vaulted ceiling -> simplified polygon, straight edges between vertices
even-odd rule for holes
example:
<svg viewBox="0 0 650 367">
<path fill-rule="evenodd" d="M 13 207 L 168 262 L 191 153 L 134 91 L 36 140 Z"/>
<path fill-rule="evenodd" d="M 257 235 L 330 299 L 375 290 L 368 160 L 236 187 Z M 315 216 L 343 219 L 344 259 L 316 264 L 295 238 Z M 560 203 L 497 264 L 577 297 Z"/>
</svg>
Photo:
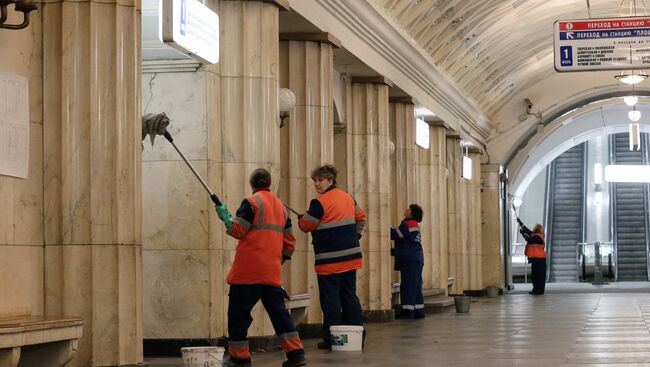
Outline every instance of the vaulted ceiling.
<svg viewBox="0 0 650 367">
<path fill-rule="evenodd" d="M 423 50 L 430 55 L 434 64 L 449 76 L 466 95 L 477 103 L 487 116 L 494 116 L 510 97 L 556 73 L 553 66 L 553 24 L 556 20 L 588 18 L 587 0 L 370 0 L 374 3 L 399 25 Z M 630 15 L 629 5 L 633 0 L 590 0 L 592 17 L 613 17 Z M 638 15 L 646 15 L 641 0 L 636 0 Z M 581 73 L 583 78 L 590 78 L 589 73 Z M 564 87 L 572 88 L 570 83 Z"/>
</svg>

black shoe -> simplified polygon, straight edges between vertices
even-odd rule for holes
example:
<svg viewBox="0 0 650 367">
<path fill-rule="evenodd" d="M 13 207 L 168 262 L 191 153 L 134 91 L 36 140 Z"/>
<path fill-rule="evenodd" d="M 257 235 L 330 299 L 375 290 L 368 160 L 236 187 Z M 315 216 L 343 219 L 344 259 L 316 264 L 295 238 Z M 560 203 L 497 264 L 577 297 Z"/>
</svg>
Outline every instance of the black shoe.
<svg viewBox="0 0 650 367">
<path fill-rule="evenodd" d="M 305 357 L 303 354 L 290 358 L 287 360 L 283 362 L 282 367 L 295 367 L 306 366 L 307 362 Z"/>
<path fill-rule="evenodd" d="M 237 362 L 236 360 L 230 359 L 222 363 L 222 366 L 225 367 L 252 367 L 252 363 L 248 361 L 244 362 Z"/>
<path fill-rule="evenodd" d="M 414 317 L 414 319 L 423 319 L 425 318 L 425 314 L 416 314 Z"/>
<path fill-rule="evenodd" d="M 330 350 L 332 349 L 331 345 L 332 344 L 325 341 L 322 341 L 317 344 L 317 348 L 320 349 L 326 350 Z"/>
</svg>

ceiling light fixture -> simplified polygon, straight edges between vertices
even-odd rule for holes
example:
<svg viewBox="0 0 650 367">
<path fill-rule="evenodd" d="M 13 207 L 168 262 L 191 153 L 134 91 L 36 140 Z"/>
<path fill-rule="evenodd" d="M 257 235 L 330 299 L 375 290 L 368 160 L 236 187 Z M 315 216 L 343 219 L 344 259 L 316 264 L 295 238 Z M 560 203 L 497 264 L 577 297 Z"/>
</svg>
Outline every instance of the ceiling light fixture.
<svg viewBox="0 0 650 367">
<path fill-rule="evenodd" d="M 624 99 L 624 103 L 628 106 L 633 107 L 631 106 L 635 106 L 638 101 L 638 97 L 636 96 L 625 96 Z"/>
<path fill-rule="evenodd" d="M 628 117 L 632 122 L 636 122 L 640 120 L 641 116 L 641 111 L 634 110 L 628 112 Z"/>
<path fill-rule="evenodd" d="M 639 83 L 643 81 L 647 78 L 648 78 L 648 75 L 641 71 L 637 73 L 633 71 L 629 72 L 624 72 L 622 70 L 620 74 L 615 76 L 616 79 L 626 84 L 630 85 L 634 85 Z"/>
</svg>

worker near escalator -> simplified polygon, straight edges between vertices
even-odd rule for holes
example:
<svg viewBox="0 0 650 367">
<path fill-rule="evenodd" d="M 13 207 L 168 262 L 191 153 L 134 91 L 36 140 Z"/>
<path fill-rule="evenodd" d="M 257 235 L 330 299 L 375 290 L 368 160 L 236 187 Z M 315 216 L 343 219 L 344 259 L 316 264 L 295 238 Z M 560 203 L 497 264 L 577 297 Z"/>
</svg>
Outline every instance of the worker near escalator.
<svg viewBox="0 0 650 367">
<path fill-rule="evenodd" d="M 315 188 L 319 196 L 311 201 L 309 208 L 304 216 L 299 216 L 299 228 L 305 232 L 312 232 L 312 242 L 315 254 L 315 271 L 317 275 L 321 308 L 323 313 L 323 341 L 317 344 L 319 349 L 331 349 L 331 341 L 330 325 L 363 325 L 363 316 L 360 302 L 356 294 L 356 271 L 362 268 L 362 254 L 359 240 L 365 227 L 366 215 L 350 194 L 336 187 L 336 178 L 338 171 L 333 165 L 325 165 L 315 169 L 311 175 Z"/>
<path fill-rule="evenodd" d="M 544 230 L 541 224 L 537 224 L 534 226 L 532 231 L 523 224 L 521 220 L 517 218 L 520 231 L 526 242 L 525 255 L 531 265 L 531 270 L 533 289 L 528 294 L 541 295 L 545 293 L 546 270 L 547 268 L 544 233 Z"/>
<path fill-rule="evenodd" d="M 423 210 L 418 204 L 410 204 L 404 215 L 405 217 L 398 227 L 390 229 L 390 237 L 395 245 L 391 250 L 391 254 L 395 257 L 394 269 L 400 272 L 400 292 L 401 312 L 395 316 L 400 319 L 421 319 L 425 317 L 424 312 L 424 301 L 422 287 L 422 273 L 424 261 L 423 251 L 421 243 L 420 223 L 423 217 Z"/>
<path fill-rule="evenodd" d="M 253 171 L 249 182 L 254 193 L 243 200 L 234 220 L 224 204 L 216 207 L 217 213 L 226 226 L 227 234 L 239 240 L 233 265 L 227 276 L 227 282 L 230 286 L 228 310 L 228 347 L 230 358 L 223 366 L 251 366 L 251 357 L 246 333 L 252 322 L 251 311 L 260 298 L 269 316 L 287 359 L 282 366 L 287 367 L 306 366 L 303 345 L 284 304 L 285 293 L 281 286 L 281 266 L 286 260 L 290 260 L 295 248 L 295 239 L 292 233 L 292 226 L 286 209 L 278 197 L 269 190 L 271 183 L 271 175 L 267 170 L 260 168 Z"/>
</svg>

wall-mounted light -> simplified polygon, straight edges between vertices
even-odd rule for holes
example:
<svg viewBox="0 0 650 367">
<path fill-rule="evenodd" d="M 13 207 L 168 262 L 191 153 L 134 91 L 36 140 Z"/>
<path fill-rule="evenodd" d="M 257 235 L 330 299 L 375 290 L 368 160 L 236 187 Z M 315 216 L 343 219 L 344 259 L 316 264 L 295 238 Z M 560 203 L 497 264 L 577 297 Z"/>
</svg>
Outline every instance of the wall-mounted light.
<svg viewBox="0 0 650 367">
<path fill-rule="evenodd" d="M 281 120 L 280 125 L 281 129 L 285 123 L 285 119 L 289 116 L 290 112 L 294 109 L 296 102 L 296 98 L 294 93 L 290 89 L 286 88 L 280 88 L 278 91 L 279 116 Z"/>
<path fill-rule="evenodd" d="M 30 12 L 35 10 L 38 8 L 36 3 L 32 0 L 0 0 L 0 28 L 8 29 L 17 30 L 25 28 L 29 25 L 30 18 L 29 17 Z M 20 24 L 5 24 L 8 18 L 8 6 L 13 3 L 15 11 L 23 12 L 23 22 Z"/>
</svg>

